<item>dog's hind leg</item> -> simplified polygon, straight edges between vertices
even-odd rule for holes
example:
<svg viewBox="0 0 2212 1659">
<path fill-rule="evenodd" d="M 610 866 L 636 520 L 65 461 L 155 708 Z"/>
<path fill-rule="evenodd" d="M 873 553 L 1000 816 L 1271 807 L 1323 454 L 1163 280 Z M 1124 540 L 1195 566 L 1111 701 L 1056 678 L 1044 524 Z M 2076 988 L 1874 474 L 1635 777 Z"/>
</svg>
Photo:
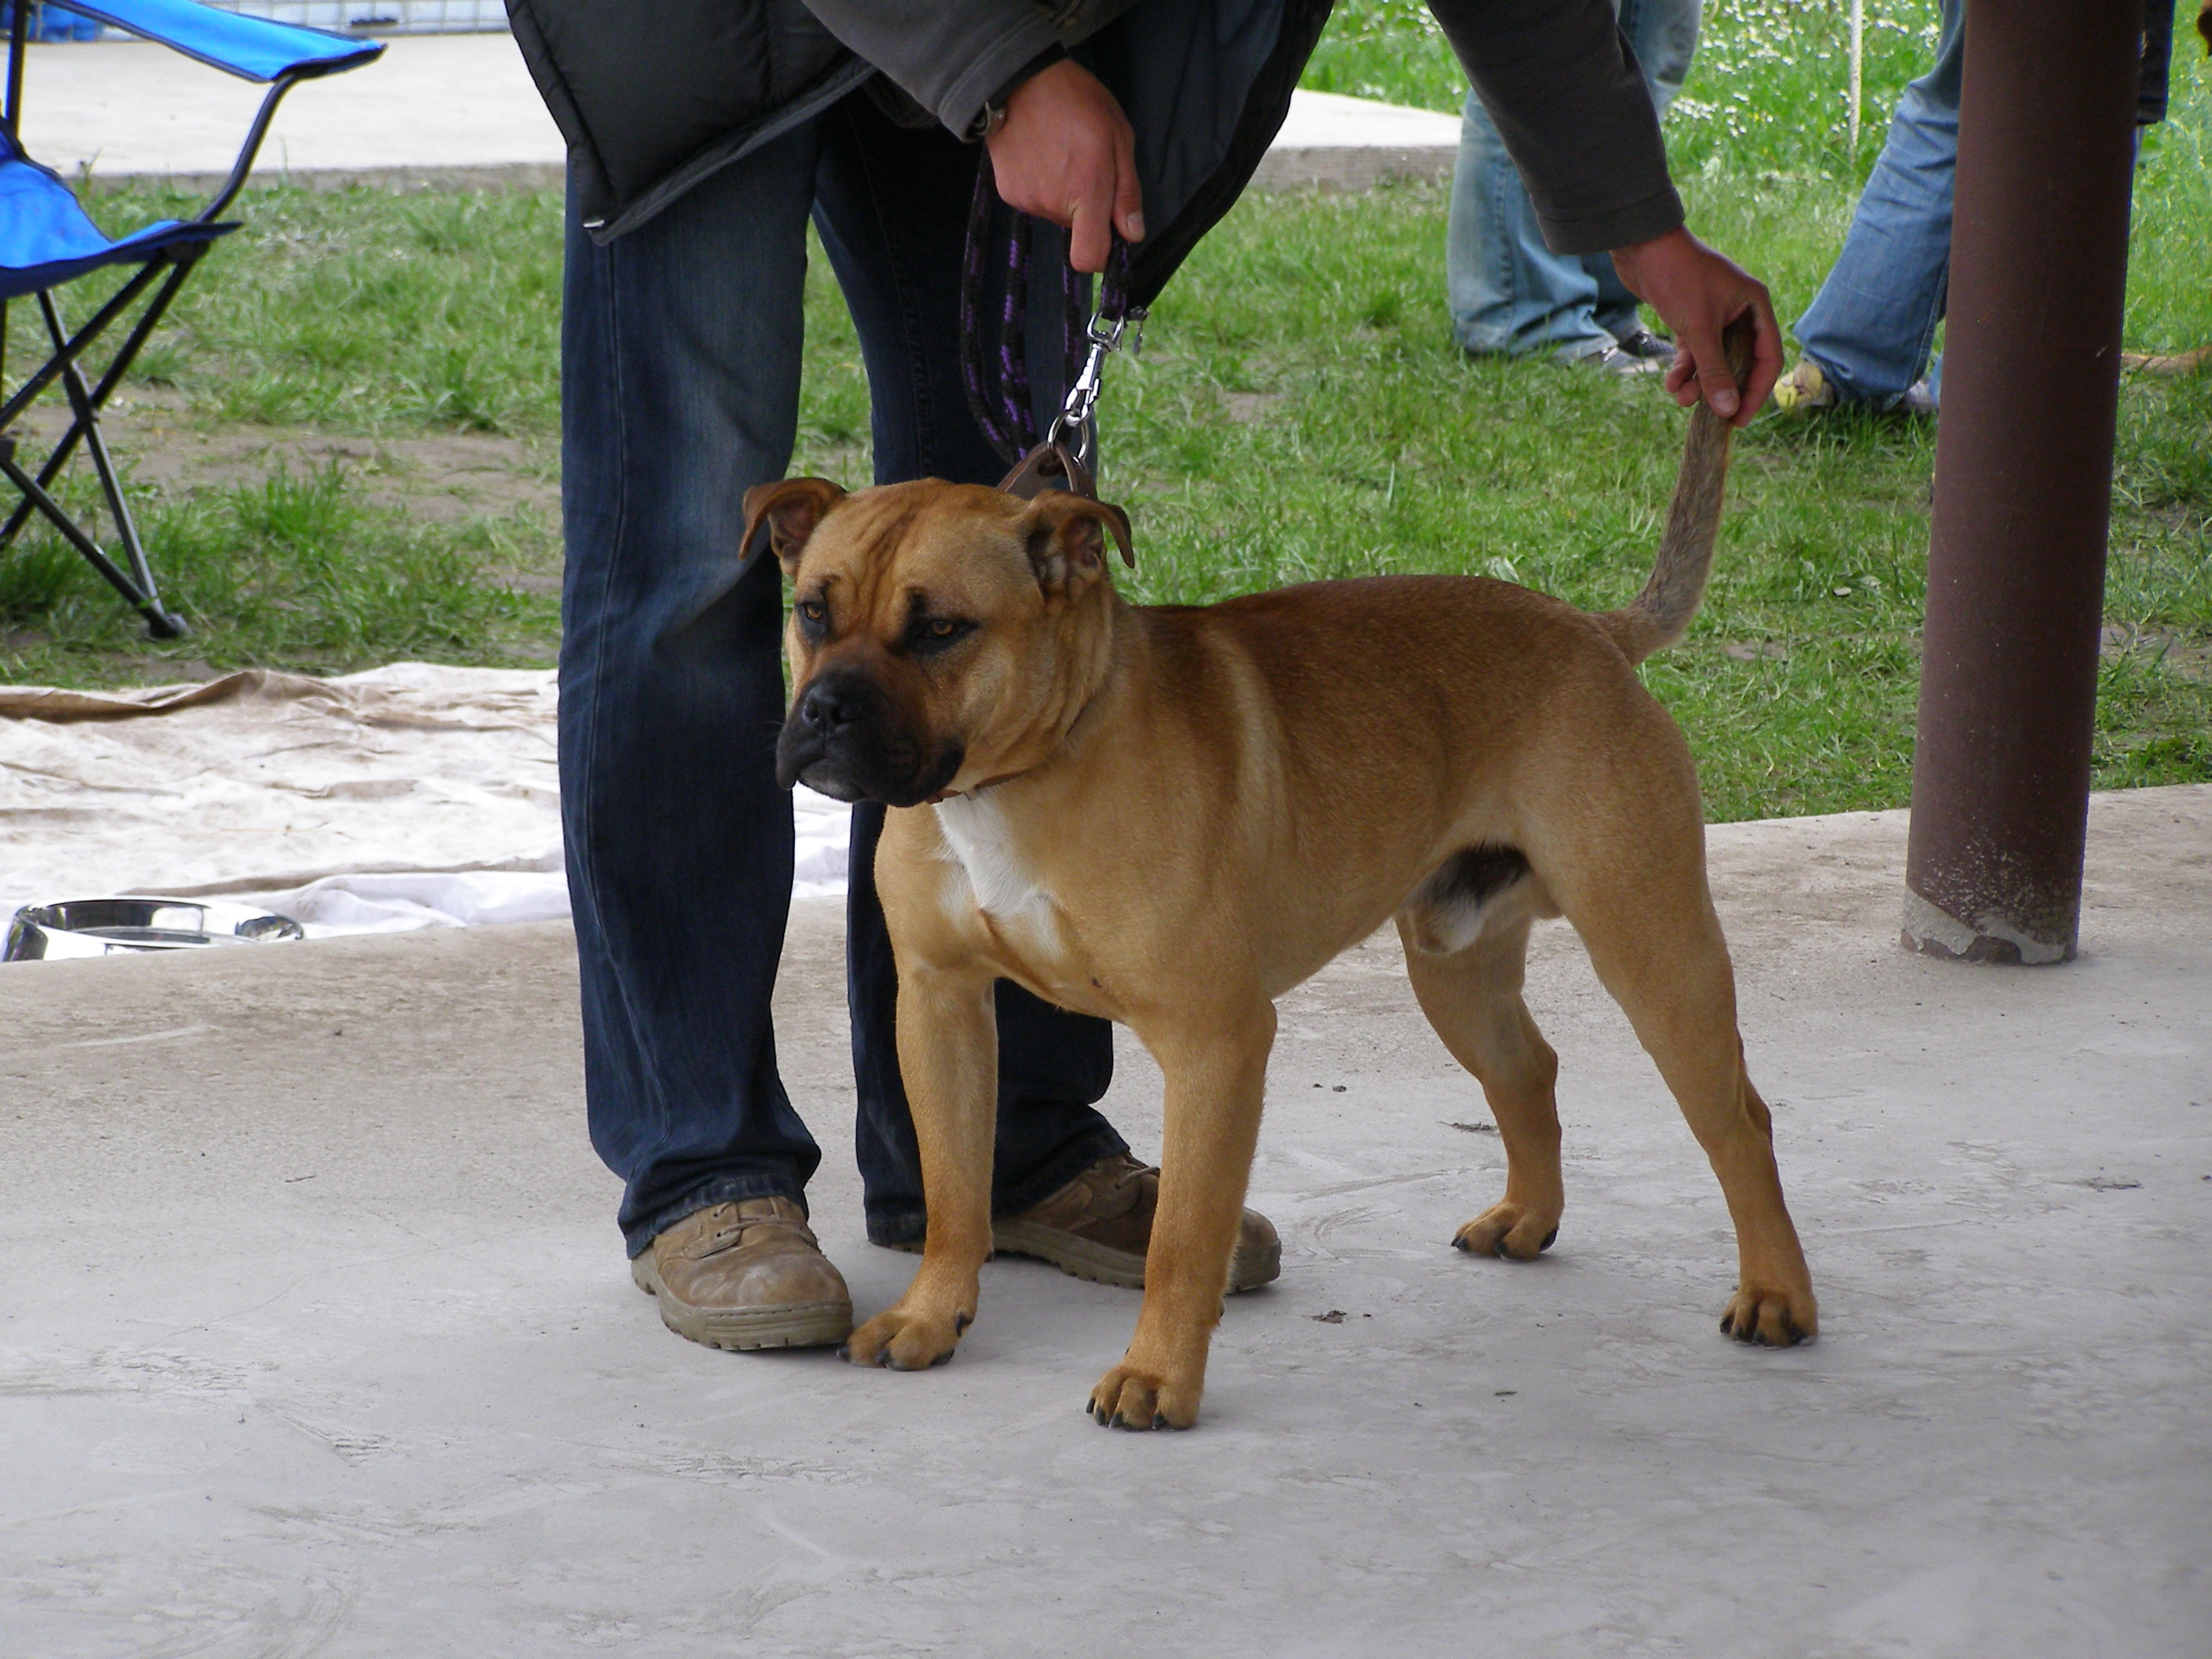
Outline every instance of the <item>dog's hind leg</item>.
<svg viewBox="0 0 2212 1659">
<path fill-rule="evenodd" d="M 916 1133 L 928 1219 L 921 1264 L 900 1301 L 854 1330 L 842 1352 L 852 1363 L 906 1370 L 923 1369 L 949 1360 L 960 1336 L 977 1314 L 980 1267 L 991 1254 L 991 1202 L 997 1086 L 997 1029 L 990 976 L 902 966 L 896 1012 L 897 1048 Z"/>
<path fill-rule="evenodd" d="M 1693 789 L 1677 833 L 1668 834 L 1648 795 L 1642 802 L 1635 832 L 1608 837 L 1601 857 L 1585 841 L 1567 870 L 1545 872 L 1547 883 L 1583 939 L 1598 976 L 1627 1015 L 1641 1044 L 1653 1058 L 1720 1181 L 1737 1235 L 1740 1282 L 1722 1317 L 1722 1329 L 1741 1340 L 1786 1346 L 1815 1334 L 1818 1314 L 1802 1248 L 1785 1205 L 1773 1152 L 1770 1112 L 1747 1076 L 1737 1023 L 1732 965 L 1706 884 Z M 1607 815 L 1586 802 L 1583 823 L 1603 823 Z"/>
<path fill-rule="evenodd" d="M 1530 1261 L 1553 1243 L 1564 1206 L 1559 1127 L 1553 1098 L 1558 1060 L 1527 1011 L 1522 995 L 1527 943 L 1534 908 L 1516 896 L 1492 903 L 1474 939 L 1446 954 L 1436 951 L 1439 932 L 1433 910 L 1415 904 L 1401 912 L 1398 922 L 1410 981 L 1423 1012 L 1453 1056 L 1480 1082 L 1496 1122 L 1509 1160 L 1504 1199 L 1459 1229 L 1452 1243 L 1467 1252 Z"/>
</svg>

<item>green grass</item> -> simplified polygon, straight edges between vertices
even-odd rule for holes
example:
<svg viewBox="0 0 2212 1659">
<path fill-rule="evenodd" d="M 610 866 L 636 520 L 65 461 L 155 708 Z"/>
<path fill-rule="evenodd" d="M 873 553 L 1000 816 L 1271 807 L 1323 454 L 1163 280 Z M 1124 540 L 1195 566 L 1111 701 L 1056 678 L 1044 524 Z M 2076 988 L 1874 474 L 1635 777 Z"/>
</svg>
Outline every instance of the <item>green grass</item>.
<svg viewBox="0 0 2212 1659">
<path fill-rule="evenodd" d="M 1132 586 L 1148 599 L 1197 602 L 1285 581 L 1395 569 L 1458 569 L 1504 575 L 1593 608 L 1625 603 L 1646 574 L 1680 443 L 1681 416 L 1650 389 L 1534 365 L 1466 362 L 1451 346 L 1436 271 L 1439 192 L 1401 188 L 1362 199 L 1312 198 L 1250 203 L 1212 238 L 1156 311 L 1157 356 L 1117 370 L 1106 404 L 1109 491 L 1135 505 L 1141 562 Z M 1690 641 L 1650 665 L 1648 680 L 1691 733 L 1716 817 L 1770 816 L 1903 804 L 1908 790 L 1935 431 L 1925 424 L 1848 416 L 1802 423 L 1760 422 L 1740 439 L 1729 514 L 1710 595 Z M 2212 376 L 2177 383 L 2132 380 L 2124 392 L 2107 605 L 2112 620 L 2199 647 L 2188 673 L 2148 650 L 2107 665 L 2097 764 L 2103 786 L 2212 779 L 2212 690 L 2203 683 L 2202 643 L 2212 635 Z M 1743 186 L 1721 180 L 1695 188 L 1699 219 L 1729 221 L 1760 268 L 1781 268 L 1783 302 L 1802 306 L 1825 265 L 1808 246 L 1787 259 L 1786 233 L 1756 234 L 1777 199 L 1814 194 L 1817 185 Z"/>
<path fill-rule="evenodd" d="M 1108 449 L 1112 492 L 1137 505 L 1140 592 L 1157 599 L 1201 600 L 1292 580 L 1409 568 L 1461 569 L 1514 579 L 1590 607 L 1625 603 L 1647 573 L 1678 452 L 1683 417 L 1652 389 L 1534 365 L 1466 362 L 1450 345 L 1441 297 L 1419 279 L 1435 268 L 1435 192 L 1401 189 L 1373 200 L 1273 203 L 1230 224 L 1157 314 L 1162 352 L 1115 385 Z M 1758 428 L 1742 443 L 1723 555 L 1693 640 L 1653 665 L 1650 683 L 1692 732 L 1716 814 L 1727 817 L 1820 811 L 1901 799 L 1907 777 L 1929 433 L 1912 427 L 1860 423 L 1798 431 Z"/>
<path fill-rule="evenodd" d="M 1338 0 L 1328 27 L 1301 81 L 1307 88 L 1458 114 L 1468 84 L 1427 6 L 1419 0 Z"/>
<path fill-rule="evenodd" d="M 210 419 L 271 425 L 303 424 L 363 434 L 424 428 L 524 434 L 550 433 L 557 422 L 561 196 L 556 192 L 434 192 L 395 196 L 359 190 L 331 197 L 282 189 L 254 192 L 240 213 L 249 228 L 212 254 L 215 270 L 246 278 L 188 287 L 156 361 L 141 376 L 191 392 L 197 410 Z M 100 203 L 111 222 L 187 213 L 195 203 L 161 192 L 137 192 Z"/>
<path fill-rule="evenodd" d="M 144 641 L 141 623 L 70 548 L 51 535 L 36 535 L 0 562 L 0 631 L 36 629 L 33 648 L 0 647 L 0 679 L 62 679 L 72 684 L 171 678 L 252 665 L 340 671 L 403 658 L 471 663 L 543 661 L 554 622 L 550 601 L 485 580 L 487 571 L 515 564 L 518 538 L 497 519 L 450 526 L 417 523 L 403 512 L 367 505 L 352 472 L 332 465 L 315 471 L 275 471 L 258 483 L 142 498 L 138 513 L 167 602 L 184 610 L 194 635 L 161 646 Z M 94 498 L 81 488 L 70 493 L 80 510 Z"/>
<path fill-rule="evenodd" d="M 1928 67 L 1937 35 L 1936 0 L 1877 0 L 1867 8 L 1862 81 L 1862 123 L 1857 151 L 1849 144 L 1849 7 L 1796 0 L 1706 0 L 1698 60 L 1668 123 L 1670 157 L 1680 172 L 1712 168 L 1753 179 L 1778 175 L 1833 179 L 1869 167 L 1879 151 L 1887 115 L 1905 84 Z M 1340 0 L 1303 82 L 1306 87 L 1458 114 L 1468 92 L 1468 81 L 1423 0 Z"/>
<path fill-rule="evenodd" d="M 1249 197 L 1200 248 L 1157 307 L 1140 361 L 1116 361 L 1105 398 L 1108 492 L 1133 511 L 1140 563 L 1127 586 L 1144 600 L 1197 601 L 1308 578 L 1387 570 L 1465 570 L 1509 576 L 1591 607 L 1623 603 L 1645 574 L 1679 449 L 1682 416 L 1653 391 L 1533 364 L 1468 363 L 1451 345 L 1442 289 L 1443 190 L 1401 185 L 1365 197 Z M 492 432 L 546 454 L 557 422 L 558 196 L 258 191 L 148 365 L 147 380 L 188 425 L 381 437 Z M 1649 682 L 1690 732 L 1717 819 L 1902 805 L 1908 788 L 1934 430 L 1897 421 L 1841 416 L 1799 425 L 1763 421 L 1742 439 L 1712 592 L 1691 638 L 1648 667 Z M 526 516 L 442 524 L 373 501 L 361 473 L 295 469 L 263 487 L 155 491 L 145 516 L 165 579 L 199 630 L 181 646 L 155 648 L 65 550 L 37 540 L 0 560 L 0 676 L 88 684 L 175 677 L 181 663 L 342 669 L 407 654 L 465 661 L 544 661 L 552 646 L 551 601 L 504 591 L 492 578 L 548 557 L 552 529 Z M 1842 7 L 1719 0 L 1668 139 L 1696 228 L 1770 282 L 1785 320 L 1803 308 L 1832 259 L 1898 90 L 1919 68 L 1932 38 L 1932 3 L 1881 4 L 1869 33 L 1865 131 L 1856 155 L 1845 145 Z M 2106 663 L 2095 769 L 2100 787 L 2212 779 L 2212 375 L 2180 382 L 2130 380 L 2123 391 L 2106 613 L 2138 643 Z M 2169 350 L 2212 339 L 2212 80 L 2186 46 L 2177 58 L 2175 119 L 2150 136 L 2140 181 L 2126 331 L 2130 347 Z M 1455 110 L 1463 83 L 1422 10 L 1371 1 L 1340 7 L 1308 83 Z M 808 281 L 808 368 L 796 467 L 856 483 L 867 477 L 867 398 L 856 340 L 820 258 Z M 106 222 L 133 225 L 178 204 L 144 192 L 97 200 Z"/>
<path fill-rule="evenodd" d="M 362 189 L 328 195 L 284 188 L 252 191 L 239 210 L 247 228 L 216 246 L 146 351 L 122 398 L 182 400 L 181 423 L 201 429 L 376 437 L 490 433 L 548 447 L 557 426 L 560 199 L 557 192 L 385 194 Z M 133 490 L 134 509 L 167 599 L 192 624 L 191 637 L 156 646 L 135 617 L 57 537 L 36 530 L 0 560 L 0 679 L 84 684 L 165 678 L 252 665 L 333 672 L 407 657 L 494 664 L 549 662 L 557 637 L 557 606 L 549 596 L 507 591 L 506 574 L 558 561 L 552 525 L 514 514 L 452 523 L 371 500 L 373 481 L 356 465 L 304 465 L 279 459 L 258 484 Z M 95 195 L 94 215 L 113 228 L 191 212 L 197 203 L 163 190 Z M 9 362 L 32 359 L 35 313 L 11 307 Z M 97 499 L 80 465 L 66 497 L 81 509 Z M 69 295 L 76 317 L 106 290 L 89 281 Z"/>
</svg>

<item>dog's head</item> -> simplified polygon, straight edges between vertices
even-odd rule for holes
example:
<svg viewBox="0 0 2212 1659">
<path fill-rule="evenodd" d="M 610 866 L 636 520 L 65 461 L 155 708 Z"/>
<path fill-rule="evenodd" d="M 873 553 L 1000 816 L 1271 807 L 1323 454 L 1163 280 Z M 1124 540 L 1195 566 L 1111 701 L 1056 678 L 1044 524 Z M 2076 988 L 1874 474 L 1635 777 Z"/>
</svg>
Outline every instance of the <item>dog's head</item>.
<svg viewBox="0 0 2212 1659">
<path fill-rule="evenodd" d="M 911 806 L 1041 763 L 1103 681 L 1111 632 L 1111 588 L 1105 572 L 1109 534 L 1128 557 L 1128 521 L 1119 507 L 1056 490 L 1026 502 L 987 488 L 930 480 L 847 493 L 822 478 L 799 478 L 757 487 L 746 495 L 747 545 L 762 523 L 794 590 L 787 639 L 794 696 L 777 748 L 778 781 L 787 788 L 799 781 L 837 799 Z"/>
</svg>

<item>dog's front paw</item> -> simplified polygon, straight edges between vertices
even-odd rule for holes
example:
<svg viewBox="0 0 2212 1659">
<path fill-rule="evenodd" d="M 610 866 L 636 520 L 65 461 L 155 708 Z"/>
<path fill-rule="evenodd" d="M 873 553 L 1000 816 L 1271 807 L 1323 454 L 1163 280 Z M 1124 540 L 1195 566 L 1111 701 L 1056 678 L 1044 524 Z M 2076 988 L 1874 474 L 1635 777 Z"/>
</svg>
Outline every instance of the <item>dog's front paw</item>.
<svg viewBox="0 0 2212 1659">
<path fill-rule="evenodd" d="M 1814 1340 L 1818 1331 L 1817 1309 L 1809 1286 L 1791 1289 L 1741 1285 L 1731 1299 L 1720 1321 L 1720 1331 L 1744 1343 L 1783 1347 Z"/>
<path fill-rule="evenodd" d="M 1559 1218 L 1556 1212 L 1546 1215 L 1509 1200 L 1498 1204 L 1460 1228 L 1451 1241 L 1455 1248 L 1469 1254 L 1496 1256 L 1525 1261 L 1533 1261 L 1556 1240 Z"/>
<path fill-rule="evenodd" d="M 921 1370 L 946 1362 L 951 1358 L 958 1340 L 975 1317 L 972 1308 L 940 1313 L 920 1312 L 896 1306 L 871 1319 L 855 1330 L 839 1351 L 840 1356 L 858 1365 L 872 1365 L 898 1370 Z"/>
<path fill-rule="evenodd" d="M 1191 1428 L 1197 1419 L 1200 1384 L 1179 1385 L 1126 1362 L 1109 1370 L 1091 1393 L 1085 1409 L 1100 1425 L 1136 1430 Z"/>
</svg>

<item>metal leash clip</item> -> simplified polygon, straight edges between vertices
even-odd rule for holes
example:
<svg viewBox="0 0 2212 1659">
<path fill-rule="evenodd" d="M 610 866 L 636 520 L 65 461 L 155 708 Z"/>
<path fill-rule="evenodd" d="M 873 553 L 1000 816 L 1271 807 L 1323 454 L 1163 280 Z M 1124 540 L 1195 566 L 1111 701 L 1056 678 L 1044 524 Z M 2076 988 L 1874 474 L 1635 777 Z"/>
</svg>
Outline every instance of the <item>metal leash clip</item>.
<svg viewBox="0 0 2212 1659">
<path fill-rule="evenodd" d="M 1095 473 L 1098 445 L 1095 409 L 1101 392 L 1103 366 L 1107 356 L 1121 344 L 1125 332 L 1128 334 L 1132 358 L 1139 356 L 1146 307 L 1131 307 L 1109 320 L 1103 307 L 1091 318 L 1086 331 L 1088 347 L 1083 365 L 1068 389 L 1060 414 L 1055 417 L 1044 441 L 1048 447 L 1066 447 L 1088 472 Z"/>
<path fill-rule="evenodd" d="M 1061 270 L 1063 364 L 1068 388 L 1042 441 L 1036 440 L 1025 363 L 1029 220 L 1017 215 L 1003 260 L 1006 274 L 996 365 L 991 362 L 981 322 L 986 307 L 985 240 L 996 191 L 988 164 L 980 168 L 963 257 L 961 300 L 962 372 L 969 406 L 979 428 L 1013 465 L 997 488 L 1024 500 L 1056 488 L 1096 500 L 1095 471 L 1099 447 L 1096 412 L 1106 358 L 1127 339 L 1133 356 L 1138 353 L 1146 308 L 1129 302 L 1130 247 L 1115 235 L 1101 278 L 1097 307 L 1086 323 L 1081 321 L 1079 276 L 1071 269 Z"/>
</svg>

